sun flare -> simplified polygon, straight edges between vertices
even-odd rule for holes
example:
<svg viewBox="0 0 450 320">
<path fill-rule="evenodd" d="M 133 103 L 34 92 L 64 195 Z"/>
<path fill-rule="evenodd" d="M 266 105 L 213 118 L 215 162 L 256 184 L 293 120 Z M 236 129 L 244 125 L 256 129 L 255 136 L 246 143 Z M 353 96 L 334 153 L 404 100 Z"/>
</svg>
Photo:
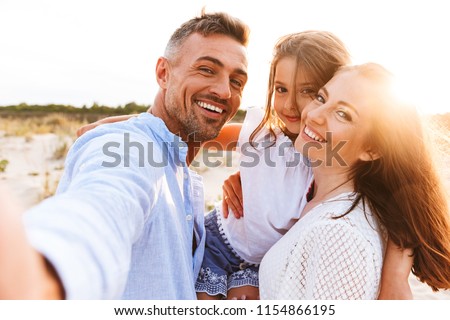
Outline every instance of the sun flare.
<svg viewBox="0 0 450 320">
<path fill-rule="evenodd" d="M 411 72 L 407 73 L 396 73 L 393 87 L 395 94 L 398 98 L 415 106 L 420 114 L 444 114 L 450 112 L 450 102 L 444 99 L 440 96 L 439 92 L 445 92 L 443 88 L 446 80 L 442 79 L 440 80 L 430 76 L 425 74 L 418 74 L 414 76 L 411 76 Z M 426 82 L 422 79 L 434 79 Z"/>
</svg>

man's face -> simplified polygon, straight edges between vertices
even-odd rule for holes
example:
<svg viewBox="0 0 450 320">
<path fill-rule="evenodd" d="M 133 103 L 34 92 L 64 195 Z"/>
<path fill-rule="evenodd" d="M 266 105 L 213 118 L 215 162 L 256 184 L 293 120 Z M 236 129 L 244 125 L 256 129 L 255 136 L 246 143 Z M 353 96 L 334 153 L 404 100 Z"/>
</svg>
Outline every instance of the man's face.
<svg viewBox="0 0 450 320">
<path fill-rule="evenodd" d="M 164 101 L 168 119 L 164 119 L 168 127 L 172 132 L 180 135 L 183 140 L 193 139 L 195 133 L 195 141 L 200 142 L 210 140 L 216 137 L 224 124 L 234 116 L 240 106 L 243 89 L 247 81 L 247 61 L 246 48 L 234 39 L 223 35 L 213 35 L 206 37 L 195 33 L 188 37 L 174 58 L 167 60 L 167 80 L 162 87 L 165 92 Z"/>
</svg>

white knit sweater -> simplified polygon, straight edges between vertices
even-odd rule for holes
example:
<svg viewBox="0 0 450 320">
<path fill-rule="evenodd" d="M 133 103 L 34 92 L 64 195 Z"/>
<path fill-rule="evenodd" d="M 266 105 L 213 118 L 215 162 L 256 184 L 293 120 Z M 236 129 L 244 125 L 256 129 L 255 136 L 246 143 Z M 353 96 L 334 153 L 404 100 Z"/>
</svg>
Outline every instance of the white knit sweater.
<svg viewBox="0 0 450 320">
<path fill-rule="evenodd" d="M 350 207 L 354 195 L 347 193 L 333 198 L 315 207 L 295 224 L 266 254 L 260 266 L 260 293 L 261 299 L 364 299 L 376 299 L 378 295 L 386 240 L 385 234 L 366 206 L 364 214 L 361 204 L 343 218 L 335 219 L 331 218 L 346 212 Z"/>
</svg>

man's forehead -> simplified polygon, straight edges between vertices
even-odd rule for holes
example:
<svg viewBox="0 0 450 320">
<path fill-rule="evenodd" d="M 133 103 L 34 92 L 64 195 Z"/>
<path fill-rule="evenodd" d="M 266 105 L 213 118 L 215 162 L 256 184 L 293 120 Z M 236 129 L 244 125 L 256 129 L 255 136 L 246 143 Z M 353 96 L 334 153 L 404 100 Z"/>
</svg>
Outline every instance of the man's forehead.
<svg viewBox="0 0 450 320">
<path fill-rule="evenodd" d="M 213 57 L 219 60 L 227 60 L 232 59 L 240 62 L 247 66 L 247 52 L 246 47 L 230 36 L 219 34 L 204 36 L 198 33 L 190 35 L 183 45 L 182 51 L 187 51 L 195 55 L 199 58 L 205 56 Z"/>
</svg>

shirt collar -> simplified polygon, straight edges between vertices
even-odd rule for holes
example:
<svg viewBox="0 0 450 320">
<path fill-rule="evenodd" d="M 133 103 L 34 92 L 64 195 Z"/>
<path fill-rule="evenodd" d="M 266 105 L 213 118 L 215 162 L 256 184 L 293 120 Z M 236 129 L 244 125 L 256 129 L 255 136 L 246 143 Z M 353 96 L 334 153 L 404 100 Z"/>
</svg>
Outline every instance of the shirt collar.
<svg viewBox="0 0 450 320">
<path fill-rule="evenodd" d="M 173 155 L 174 159 L 177 160 L 185 166 L 188 148 L 187 144 L 177 135 L 169 131 L 169 130 L 163 120 L 158 117 L 156 117 L 149 113 L 142 113 L 140 116 L 152 133 L 156 136 L 162 141 L 168 143 L 168 149 L 172 156 Z"/>
</svg>

